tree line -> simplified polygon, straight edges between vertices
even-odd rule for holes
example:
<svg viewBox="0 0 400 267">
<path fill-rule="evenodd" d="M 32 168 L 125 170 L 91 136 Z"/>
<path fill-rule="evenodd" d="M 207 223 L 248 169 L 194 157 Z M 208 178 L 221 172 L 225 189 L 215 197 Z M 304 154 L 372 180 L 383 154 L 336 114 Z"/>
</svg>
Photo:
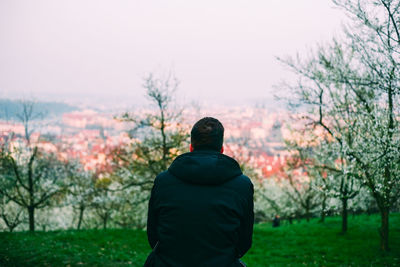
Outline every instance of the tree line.
<svg viewBox="0 0 400 267">
<path fill-rule="evenodd" d="M 298 76 L 298 83 L 286 85 L 296 97 L 291 100 L 293 105 L 305 107 L 306 111 L 304 115 L 298 118 L 304 125 L 303 132 L 311 134 L 319 130 L 323 133 L 316 137 L 317 142 L 301 143 L 293 143 L 289 146 L 301 157 L 305 154 L 309 162 L 305 165 L 316 175 L 326 175 L 322 187 L 333 189 L 342 203 L 343 231 L 347 229 L 347 205 L 349 200 L 357 196 L 359 187 L 367 188 L 374 199 L 381 215 L 380 233 L 382 250 L 389 250 L 389 213 L 400 197 L 400 136 L 399 125 L 400 111 L 399 107 L 400 51 L 400 0 L 333 0 L 334 5 L 344 11 L 350 20 L 344 29 L 344 37 L 333 39 L 330 45 L 320 46 L 308 59 L 300 56 L 280 60 Z"/>
<path fill-rule="evenodd" d="M 111 151 L 112 163 L 112 171 L 87 171 L 78 159 L 60 157 L 62 150 L 50 152 L 41 146 L 42 139 L 31 139 L 37 119 L 42 117 L 42 113 L 35 110 L 35 103 L 31 101 L 25 101 L 21 103 L 21 112 L 16 114 L 24 129 L 24 135 L 18 136 L 13 132 L 2 136 L 0 150 L 0 214 L 1 218 L 10 231 L 27 221 L 30 231 L 35 231 L 36 221 L 35 213 L 56 208 L 71 207 L 75 216 L 73 215 L 77 230 L 82 227 L 86 213 L 90 214 L 92 221 L 86 224 L 90 227 L 107 227 L 113 217 L 114 227 L 136 227 L 145 224 L 145 212 L 150 189 L 156 175 L 167 168 L 174 158 L 188 146 L 188 131 L 181 123 L 181 113 L 170 107 L 173 99 L 173 93 L 178 84 L 177 80 L 171 75 L 164 79 L 160 79 L 149 75 L 145 80 L 144 86 L 148 98 L 157 112 L 141 115 L 126 113 L 115 118 L 131 125 L 129 132 L 130 143 L 115 148 Z M 41 214 L 41 219 L 46 216 L 51 214 Z"/>
</svg>

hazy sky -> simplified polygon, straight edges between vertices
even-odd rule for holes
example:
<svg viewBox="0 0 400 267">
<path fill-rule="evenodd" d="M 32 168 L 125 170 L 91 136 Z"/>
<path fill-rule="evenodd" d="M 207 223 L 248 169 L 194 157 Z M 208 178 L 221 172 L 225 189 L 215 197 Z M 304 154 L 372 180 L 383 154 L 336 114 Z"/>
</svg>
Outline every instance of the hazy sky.
<svg viewBox="0 0 400 267">
<path fill-rule="evenodd" d="M 0 0 L 0 97 L 33 97 L 37 99 L 68 100 L 90 99 L 94 102 L 99 101 L 114 103 L 135 103 L 143 97 L 142 78 L 148 71 L 162 74 L 172 69 L 180 81 L 179 97 L 189 101 L 194 99 L 215 103 L 230 103 L 267 98 L 273 93 L 272 86 L 290 74 L 275 60 L 275 56 L 295 55 L 297 51 L 303 51 L 319 42 L 328 41 L 341 30 L 342 13 L 334 8 L 329 0 L 246 0 L 242 1 L 228 0 L 125 0 Z"/>
</svg>

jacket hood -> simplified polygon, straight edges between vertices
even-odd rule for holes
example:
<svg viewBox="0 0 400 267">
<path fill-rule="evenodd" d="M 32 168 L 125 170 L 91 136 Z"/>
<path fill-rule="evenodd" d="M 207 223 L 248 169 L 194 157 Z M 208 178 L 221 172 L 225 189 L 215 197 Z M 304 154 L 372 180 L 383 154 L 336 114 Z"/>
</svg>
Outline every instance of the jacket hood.
<svg viewBox="0 0 400 267">
<path fill-rule="evenodd" d="M 216 185 L 221 184 L 242 174 L 239 164 L 234 159 L 230 157 L 215 151 L 204 150 L 197 151 L 186 153 L 179 156 L 174 160 L 168 170 L 172 175 L 185 182 L 194 184 L 209 185 Z"/>
</svg>

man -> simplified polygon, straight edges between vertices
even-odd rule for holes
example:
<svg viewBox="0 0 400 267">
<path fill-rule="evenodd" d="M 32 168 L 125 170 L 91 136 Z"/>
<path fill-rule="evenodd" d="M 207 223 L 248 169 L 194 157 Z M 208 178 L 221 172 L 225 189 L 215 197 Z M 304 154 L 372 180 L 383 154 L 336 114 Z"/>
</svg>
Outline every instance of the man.
<svg viewBox="0 0 400 267">
<path fill-rule="evenodd" d="M 280 217 L 279 215 L 275 215 L 275 216 L 272 221 L 272 226 L 275 227 L 279 227 L 280 225 Z"/>
<path fill-rule="evenodd" d="M 239 164 L 233 159 L 223 154 L 223 139 L 224 129 L 222 125 L 217 119 L 207 117 L 198 121 L 192 128 L 190 151 L 177 157 L 167 171 L 163 172 L 156 177 L 149 202 L 147 229 L 148 240 L 153 250 L 146 261 L 145 266 L 199 267 L 221 267 L 242 266 L 239 259 L 251 248 L 254 217 L 253 208 L 253 186 L 249 178 L 242 174 Z"/>
</svg>

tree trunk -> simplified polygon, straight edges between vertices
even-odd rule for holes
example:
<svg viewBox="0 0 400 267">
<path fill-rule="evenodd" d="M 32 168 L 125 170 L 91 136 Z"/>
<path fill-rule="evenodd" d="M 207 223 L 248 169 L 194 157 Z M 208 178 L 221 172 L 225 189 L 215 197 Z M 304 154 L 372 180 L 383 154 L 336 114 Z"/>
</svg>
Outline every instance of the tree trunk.
<svg viewBox="0 0 400 267">
<path fill-rule="evenodd" d="M 107 229 L 108 214 L 106 213 L 103 218 L 103 228 L 104 230 Z"/>
<path fill-rule="evenodd" d="M 389 208 L 386 207 L 381 210 L 381 227 L 379 231 L 380 233 L 380 238 L 381 250 L 385 251 L 389 251 Z"/>
<path fill-rule="evenodd" d="M 326 201 L 327 197 L 325 196 L 323 197 L 322 206 L 321 217 L 319 222 L 323 223 L 325 221 L 326 211 L 325 213 L 326 205 Z"/>
<path fill-rule="evenodd" d="M 83 220 L 83 216 L 85 208 L 86 207 L 81 206 L 79 209 L 79 216 L 78 221 L 77 230 L 80 230 L 82 221 Z"/>
<path fill-rule="evenodd" d="M 310 220 L 310 211 L 309 207 L 306 207 L 306 215 L 305 213 L 307 222 L 311 221 Z"/>
<path fill-rule="evenodd" d="M 348 221 L 348 213 L 347 204 L 348 200 L 349 199 L 345 198 L 340 199 L 342 200 L 342 232 L 344 235 L 347 231 Z"/>
<path fill-rule="evenodd" d="M 32 232 L 36 231 L 35 230 L 34 212 L 34 207 L 30 206 L 28 207 L 29 221 L 29 230 Z"/>
</svg>

